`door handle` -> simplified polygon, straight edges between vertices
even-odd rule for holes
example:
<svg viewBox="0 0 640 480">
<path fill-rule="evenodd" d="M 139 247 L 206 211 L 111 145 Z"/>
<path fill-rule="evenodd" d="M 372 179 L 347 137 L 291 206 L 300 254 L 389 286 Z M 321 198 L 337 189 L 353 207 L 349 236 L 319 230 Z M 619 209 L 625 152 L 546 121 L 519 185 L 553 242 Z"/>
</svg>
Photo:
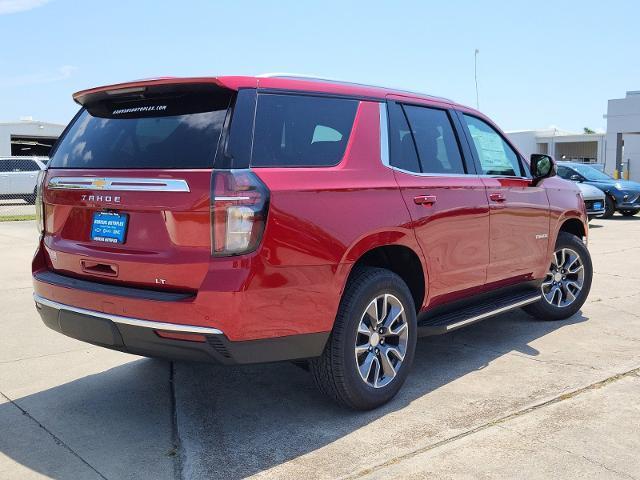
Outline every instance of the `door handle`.
<svg viewBox="0 0 640 480">
<path fill-rule="evenodd" d="M 422 195 L 414 197 L 414 203 L 418 205 L 433 205 L 436 201 L 437 199 L 435 195 Z"/>
<path fill-rule="evenodd" d="M 501 193 L 491 193 L 489 196 L 490 200 L 496 202 L 502 202 L 506 201 L 506 197 Z"/>
</svg>

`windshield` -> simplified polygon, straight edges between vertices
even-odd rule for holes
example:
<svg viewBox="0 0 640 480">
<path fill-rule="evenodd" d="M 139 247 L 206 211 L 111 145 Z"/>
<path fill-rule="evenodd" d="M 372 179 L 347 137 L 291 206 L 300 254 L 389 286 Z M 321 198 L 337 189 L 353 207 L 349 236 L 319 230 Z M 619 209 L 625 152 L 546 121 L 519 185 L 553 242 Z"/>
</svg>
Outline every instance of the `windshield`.
<svg viewBox="0 0 640 480">
<path fill-rule="evenodd" d="M 590 166 L 586 165 L 572 165 L 572 168 L 575 170 L 586 179 L 590 181 L 608 181 L 612 180 L 612 177 Z"/>
<path fill-rule="evenodd" d="M 229 97 L 217 99 L 210 95 L 185 95 L 177 97 L 116 104 L 112 102 L 95 105 L 81 111 L 60 142 L 50 162 L 51 168 L 114 169 L 134 168 L 182 169 L 212 168 L 215 153 L 229 103 Z"/>
</svg>

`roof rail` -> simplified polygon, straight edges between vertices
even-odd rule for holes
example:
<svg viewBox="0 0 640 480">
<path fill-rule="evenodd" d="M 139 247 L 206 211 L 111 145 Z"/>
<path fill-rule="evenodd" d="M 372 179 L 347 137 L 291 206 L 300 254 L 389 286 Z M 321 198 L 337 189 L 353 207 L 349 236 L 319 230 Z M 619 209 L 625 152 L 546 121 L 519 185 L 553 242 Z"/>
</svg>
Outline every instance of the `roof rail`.
<svg viewBox="0 0 640 480">
<path fill-rule="evenodd" d="M 364 87 L 388 89 L 400 93 L 423 96 L 444 101 L 451 103 L 456 103 L 452 100 L 444 97 L 417 92 L 400 88 L 388 87 L 341 80 L 304 74 L 290 73 L 265 73 L 257 75 L 258 78 L 273 78 L 294 79 L 323 82 L 329 82 L 344 85 L 348 85 Z"/>
</svg>

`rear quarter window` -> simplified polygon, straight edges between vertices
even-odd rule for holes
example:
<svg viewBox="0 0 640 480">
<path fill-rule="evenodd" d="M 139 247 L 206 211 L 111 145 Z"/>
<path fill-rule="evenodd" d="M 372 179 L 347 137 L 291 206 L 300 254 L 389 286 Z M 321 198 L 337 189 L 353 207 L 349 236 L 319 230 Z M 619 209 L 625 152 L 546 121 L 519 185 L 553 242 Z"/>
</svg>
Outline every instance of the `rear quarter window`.
<svg viewBox="0 0 640 480">
<path fill-rule="evenodd" d="M 337 165 L 342 160 L 351 132 L 359 100 L 313 96 L 281 94 L 259 94 L 255 122 L 251 165 L 257 167 L 317 167 Z"/>
</svg>

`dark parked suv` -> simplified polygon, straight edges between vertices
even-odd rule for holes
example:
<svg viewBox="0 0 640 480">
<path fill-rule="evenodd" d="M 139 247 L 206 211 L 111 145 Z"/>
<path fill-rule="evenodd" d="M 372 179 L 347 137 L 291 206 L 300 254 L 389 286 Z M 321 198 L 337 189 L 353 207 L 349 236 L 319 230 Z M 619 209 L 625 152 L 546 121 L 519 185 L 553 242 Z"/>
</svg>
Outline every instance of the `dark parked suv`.
<svg viewBox="0 0 640 480">
<path fill-rule="evenodd" d="M 36 307 L 46 325 L 62 333 L 90 343 L 135 354 L 229 364 L 293 360 L 308 367 L 320 389 L 343 406 L 371 409 L 393 398 L 409 374 L 418 336 L 442 334 L 520 306 L 543 321 L 567 318 L 581 308 L 591 287 L 592 267 L 586 244 L 588 228 L 583 202 L 577 186 L 556 176 L 552 158 L 536 154 L 527 162 L 490 120 L 476 111 L 441 98 L 362 85 L 292 77 L 219 77 L 150 80 L 96 88 L 73 95 L 82 107 L 60 139 L 41 181 L 37 200 L 42 237 L 32 265 Z"/>
<path fill-rule="evenodd" d="M 587 164 L 571 162 L 561 162 L 557 167 L 557 173 L 560 177 L 577 182 L 584 183 L 595 187 L 603 191 L 605 195 L 605 211 L 601 218 L 609 218 L 613 216 L 616 211 L 620 212 L 623 216 L 630 217 L 640 213 L 640 183 L 632 181 L 616 179 Z"/>
</svg>

